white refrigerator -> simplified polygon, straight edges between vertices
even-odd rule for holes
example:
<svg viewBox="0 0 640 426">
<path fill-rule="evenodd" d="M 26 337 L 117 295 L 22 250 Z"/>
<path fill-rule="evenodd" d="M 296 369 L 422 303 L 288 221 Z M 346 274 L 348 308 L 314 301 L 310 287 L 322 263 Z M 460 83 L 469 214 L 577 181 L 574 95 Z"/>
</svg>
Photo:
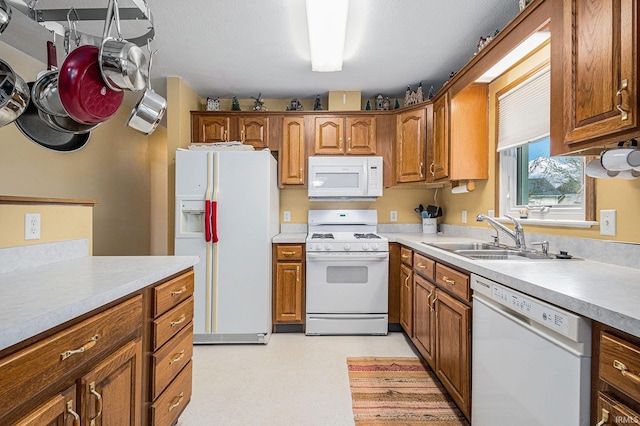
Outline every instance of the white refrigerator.
<svg viewBox="0 0 640 426">
<path fill-rule="evenodd" d="M 175 255 L 198 255 L 201 261 L 195 266 L 194 323 L 194 344 L 231 343 L 268 343 L 272 326 L 272 238 L 279 232 L 279 192 L 277 182 L 277 163 L 269 151 L 219 151 L 178 149 L 176 153 L 176 194 Z"/>
</svg>

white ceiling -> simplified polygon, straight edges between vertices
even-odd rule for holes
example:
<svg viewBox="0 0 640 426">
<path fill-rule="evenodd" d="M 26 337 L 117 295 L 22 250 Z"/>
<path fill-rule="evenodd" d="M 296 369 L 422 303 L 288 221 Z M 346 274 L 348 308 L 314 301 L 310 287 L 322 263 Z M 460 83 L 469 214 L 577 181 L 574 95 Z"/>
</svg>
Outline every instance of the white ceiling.
<svg viewBox="0 0 640 426">
<path fill-rule="evenodd" d="M 261 93 L 264 98 L 311 98 L 335 90 L 361 91 L 364 98 L 379 94 L 402 97 L 408 84 L 414 89 L 422 81 L 425 93 L 432 84 L 437 92 L 452 71 L 457 71 L 473 56 L 480 36 L 486 36 L 505 26 L 518 12 L 518 0 L 350 0 L 345 58 L 342 72 L 318 73 L 311 71 L 304 0 L 147 0 L 155 21 L 156 37 L 152 47 L 159 50 L 153 61 L 153 82 L 167 76 L 178 76 L 202 97 L 214 96 L 247 98 Z M 104 8 L 108 0 L 39 0 L 35 8 L 61 9 L 89 7 Z M 145 33 L 148 22 L 123 22 L 124 37 L 133 37 Z M 80 23 L 79 29 L 99 36 L 102 32 L 102 22 Z M 120 0 L 120 7 L 134 7 L 134 0 Z"/>
</svg>

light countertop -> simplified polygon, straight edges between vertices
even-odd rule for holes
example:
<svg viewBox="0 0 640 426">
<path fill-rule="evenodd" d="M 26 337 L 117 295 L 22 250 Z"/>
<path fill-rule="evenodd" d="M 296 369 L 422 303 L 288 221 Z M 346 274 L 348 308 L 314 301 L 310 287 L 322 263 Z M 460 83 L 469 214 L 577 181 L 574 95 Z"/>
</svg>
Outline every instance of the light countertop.
<svg viewBox="0 0 640 426">
<path fill-rule="evenodd" d="M 199 258 L 195 256 L 142 256 L 138 257 L 119 256 L 115 257 L 85 257 L 57 262 L 0 274 L 0 350 L 6 348 L 49 329 L 57 326 L 186 269 L 199 262 Z"/>
<path fill-rule="evenodd" d="M 640 337 L 640 273 L 639 269 L 582 259 L 560 260 L 537 260 L 524 258 L 520 260 L 482 260 L 469 258 L 423 244 L 424 243 L 456 241 L 479 241 L 472 238 L 439 234 L 407 233 L 380 233 L 393 242 L 400 243 L 426 255 L 497 282 L 552 304 L 634 335 Z M 274 237 L 274 243 L 304 243 L 306 234 L 285 234 Z"/>
</svg>

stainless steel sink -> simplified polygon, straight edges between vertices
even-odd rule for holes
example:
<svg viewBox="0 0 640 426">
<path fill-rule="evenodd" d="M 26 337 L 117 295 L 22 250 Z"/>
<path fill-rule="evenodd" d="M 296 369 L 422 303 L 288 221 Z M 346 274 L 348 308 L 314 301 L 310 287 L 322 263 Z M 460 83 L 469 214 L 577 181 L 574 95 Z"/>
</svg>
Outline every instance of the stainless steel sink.
<svg viewBox="0 0 640 426">
<path fill-rule="evenodd" d="M 517 260 L 540 259 L 551 259 L 554 257 L 532 250 L 522 251 L 494 245 L 489 243 L 465 242 L 435 243 L 430 243 L 422 242 L 422 244 L 438 248 L 463 256 L 474 259 L 491 260 Z"/>
</svg>

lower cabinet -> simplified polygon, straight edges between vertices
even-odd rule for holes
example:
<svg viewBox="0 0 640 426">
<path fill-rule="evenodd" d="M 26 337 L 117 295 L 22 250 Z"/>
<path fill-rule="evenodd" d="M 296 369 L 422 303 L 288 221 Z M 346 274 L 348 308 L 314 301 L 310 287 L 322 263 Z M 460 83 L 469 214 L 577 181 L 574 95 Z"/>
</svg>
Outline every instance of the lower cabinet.
<svg viewBox="0 0 640 426">
<path fill-rule="evenodd" d="M 98 309 L 92 313 L 71 321 L 68 326 L 44 334 L 16 347 L 15 351 L 9 348 L 0 353 L 0 425 L 9 425 L 170 425 L 174 424 L 191 396 L 191 373 L 193 296 L 193 271 L 190 270 L 165 282 L 154 284 L 133 294 L 115 305 Z M 153 327 L 144 319 L 163 320 Z M 151 330 L 157 330 L 162 339 L 153 338 Z"/>
<path fill-rule="evenodd" d="M 400 290 L 400 323 L 407 334 L 411 337 L 413 336 L 413 271 L 409 266 L 402 264 L 400 268 L 400 279 L 401 283 Z"/>
<path fill-rule="evenodd" d="M 432 301 L 435 300 L 436 287 L 431 283 L 417 274 L 414 279 L 414 314 L 415 318 L 414 323 L 414 343 L 422 356 L 432 369 L 435 369 L 435 317 L 435 312 L 432 306 Z"/>
<path fill-rule="evenodd" d="M 302 244 L 276 244 L 273 248 L 274 252 L 273 254 L 274 262 L 273 269 L 274 273 L 273 278 L 273 313 L 272 317 L 274 325 L 283 324 L 304 324 L 305 318 L 305 288 L 304 249 Z"/>
</svg>

